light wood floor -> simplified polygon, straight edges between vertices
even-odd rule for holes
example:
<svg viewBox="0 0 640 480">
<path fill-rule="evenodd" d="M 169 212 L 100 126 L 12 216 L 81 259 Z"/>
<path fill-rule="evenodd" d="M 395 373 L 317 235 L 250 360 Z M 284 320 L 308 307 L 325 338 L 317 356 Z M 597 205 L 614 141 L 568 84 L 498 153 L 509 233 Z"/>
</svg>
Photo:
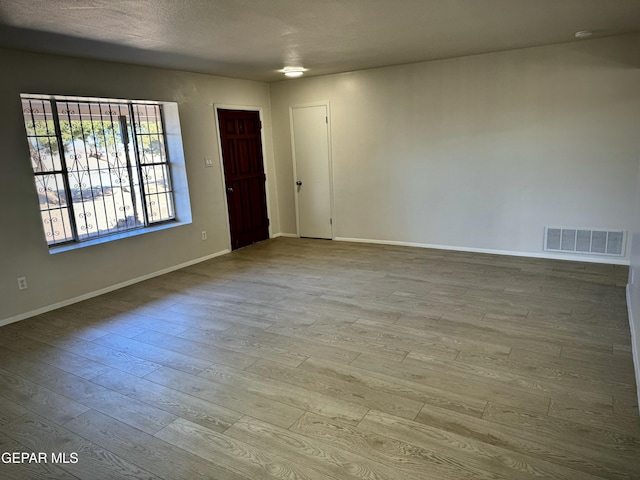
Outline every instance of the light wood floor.
<svg viewBox="0 0 640 480">
<path fill-rule="evenodd" d="M 0 451 L 78 452 L 76 464 L 0 464 L 0 478 L 165 479 L 448 479 L 640 479 L 640 428 L 625 301 L 626 267 L 321 241 L 280 238 L 0 329 Z"/>
</svg>

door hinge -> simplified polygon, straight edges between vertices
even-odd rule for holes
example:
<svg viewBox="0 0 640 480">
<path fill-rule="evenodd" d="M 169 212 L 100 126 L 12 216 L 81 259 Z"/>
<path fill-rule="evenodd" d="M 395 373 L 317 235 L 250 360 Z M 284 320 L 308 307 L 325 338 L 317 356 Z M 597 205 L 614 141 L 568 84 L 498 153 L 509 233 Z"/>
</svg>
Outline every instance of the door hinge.
<svg viewBox="0 0 640 480">
<path fill-rule="evenodd" d="M 328 124 L 328 116 L 326 116 L 325 119 L 326 124 Z"/>
<path fill-rule="evenodd" d="M 267 226 L 270 226 L 270 220 L 271 219 L 267 218 Z"/>
<path fill-rule="evenodd" d="M 262 127 L 262 121 L 257 122 L 259 123 L 259 128 L 261 131 Z"/>
<path fill-rule="evenodd" d="M 332 218 L 330 218 L 330 225 L 332 225 Z"/>
</svg>

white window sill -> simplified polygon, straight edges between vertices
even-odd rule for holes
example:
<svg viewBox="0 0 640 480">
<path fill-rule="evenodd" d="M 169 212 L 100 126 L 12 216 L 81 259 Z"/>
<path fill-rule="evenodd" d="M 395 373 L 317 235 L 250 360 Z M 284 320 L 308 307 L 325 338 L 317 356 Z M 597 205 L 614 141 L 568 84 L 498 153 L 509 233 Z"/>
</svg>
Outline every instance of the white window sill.
<svg viewBox="0 0 640 480">
<path fill-rule="evenodd" d="M 106 243 L 126 238 L 137 236 L 190 224 L 192 221 L 178 221 L 176 220 L 159 225 L 133 230 L 123 232 L 76 243 L 71 243 L 58 246 L 49 247 L 49 254 L 55 254 L 83 248 L 94 245 Z"/>
</svg>

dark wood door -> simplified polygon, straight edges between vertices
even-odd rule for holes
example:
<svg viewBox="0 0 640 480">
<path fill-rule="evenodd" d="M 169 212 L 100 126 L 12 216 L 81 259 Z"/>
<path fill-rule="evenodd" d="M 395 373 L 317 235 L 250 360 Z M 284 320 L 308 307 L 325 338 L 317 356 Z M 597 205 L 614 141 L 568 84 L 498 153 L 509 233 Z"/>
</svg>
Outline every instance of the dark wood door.
<svg viewBox="0 0 640 480">
<path fill-rule="evenodd" d="M 264 172 L 261 136 L 261 124 L 258 112 L 250 111 L 220 110 L 218 114 L 229 216 L 232 249 L 237 249 L 269 238 L 265 185 L 266 177 Z"/>
</svg>

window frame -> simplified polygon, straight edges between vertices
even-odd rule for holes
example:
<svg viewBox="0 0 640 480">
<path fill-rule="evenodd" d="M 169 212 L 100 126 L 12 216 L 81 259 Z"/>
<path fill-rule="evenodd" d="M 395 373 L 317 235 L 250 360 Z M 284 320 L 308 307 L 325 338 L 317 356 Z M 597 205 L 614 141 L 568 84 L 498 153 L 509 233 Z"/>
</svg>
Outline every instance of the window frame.
<svg viewBox="0 0 640 480">
<path fill-rule="evenodd" d="M 28 120 L 34 122 L 33 114 L 29 120 L 23 107 L 23 122 L 25 126 L 27 143 L 32 147 L 32 138 L 36 138 L 36 147 L 39 154 L 42 150 L 39 138 L 46 138 L 51 149 L 51 139 L 56 139 L 59 170 L 52 157 L 52 170 L 39 172 L 30 161 L 36 186 L 38 175 L 59 175 L 63 182 L 66 199 L 64 207 L 60 207 L 60 215 L 67 215 L 71 234 L 63 233 L 68 239 L 50 242 L 43 212 L 51 211 L 50 205 L 43 209 L 41 200 L 39 210 L 44 236 L 50 253 L 65 251 L 191 223 L 191 213 L 177 106 L 176 102 L 69 96 L 47 95 L 23 93 L 20 97 L 21 102 L 33 100 L 49 106 L 51 119 L 45 118 L 44 122 L 53 121 L 53 133 L 46 127 L 46 135 L 38 136 L 34 123 L 32 136 L 29 131 Z M 123 197 L 135 204 L 137 195 L 140 204 L 134 214 L 135 222 L 142 220 L 142 224 L 103 232 L 98 227 L 96 233 L 82 238 L 76 223 L 77 207 L 74 203 L 70 183 L 71 172 L 67 164 L 67 147 L 63 140 L 58 102 L 76 103 L 91 108 L 89 104 L 109 106 L 116 104 L 126 107 L 128 124 L 120 125 L 121 142 L 127 156 L 125 168 L 129 175 L 129 182 L 134 183 L 133 175 L 135 171 L 138 190 Z M 149 134 L 140 132 L 135 123 L 141 122 L 141 108 L 152 105 L 156 124 L 162 131 L 154 133 L 161 141 L 160 162 L 153 160 L 148 163 L 142 163 L 143 136 Z M 166 189 L 161 192 L 165 197 L 169 217 L 153 221 L 151 213 L 152 196 L 156 194 L 156 202 L 162 197 L 156 192 L 149 194 L 146 183 L 149 179 L 142 170 L 146 167 L 161 169 Z M 71 142 L 82 141 L 87 155 L 86 139 L 90 138 L 82 131 L 82 136 L 72 137 Z M 108 185 L 100 180 L 99 187 L 102 191 Z M 93 194 L 90 198 L 92 204 L 98 196 Z M 56 182 L 58 193 L 62 191 Z M 113 130 L 113 115 L 110 122 Z M 168 110 L 171 118 L 167 119 Z M 89 135 L 96 133 L 93 129 Z M 178 169 L 177 179 L 175 174 Z"/>
</svg>

